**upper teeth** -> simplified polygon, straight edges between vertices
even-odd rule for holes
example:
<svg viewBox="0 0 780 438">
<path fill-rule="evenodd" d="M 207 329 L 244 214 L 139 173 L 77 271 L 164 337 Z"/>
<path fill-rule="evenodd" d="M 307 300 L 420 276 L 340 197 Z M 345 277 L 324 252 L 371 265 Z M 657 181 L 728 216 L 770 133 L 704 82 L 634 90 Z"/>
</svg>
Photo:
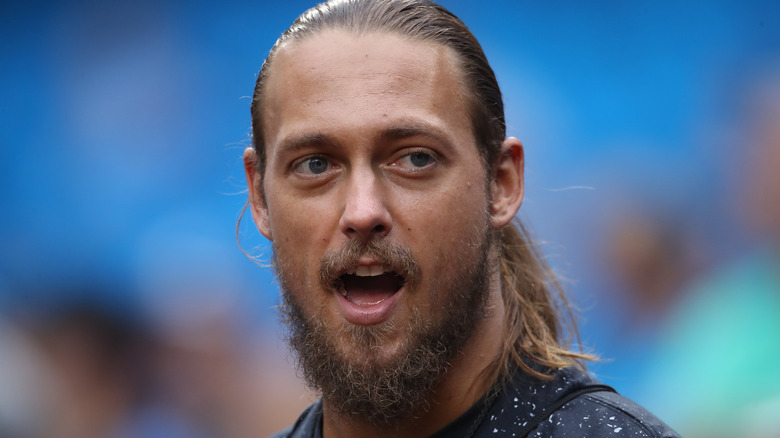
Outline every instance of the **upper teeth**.
<svg viewBox="0 0 780 438">
<path fill-rule="evenodd" d="M 372 265 L 368 266 L 362 265 L 356 268 L 353 274 L 359 277 L 377 276 L 383 274 L 385 271 L 383 267 L 379 265 Z"/>
</svg>

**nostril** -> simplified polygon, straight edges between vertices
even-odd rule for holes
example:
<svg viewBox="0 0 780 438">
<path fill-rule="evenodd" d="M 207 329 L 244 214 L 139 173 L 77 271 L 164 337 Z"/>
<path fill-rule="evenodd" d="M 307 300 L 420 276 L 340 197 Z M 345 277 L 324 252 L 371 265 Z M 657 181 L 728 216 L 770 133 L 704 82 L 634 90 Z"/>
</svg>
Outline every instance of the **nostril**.
<svg viewBox="0 0 780 438">
<path fill-rule="evenodd" d="M 355 196 L 349 196 L 339 219 L 339 228 L 342 233 L 351 237 L 358 236 L 362 239 L 367 240 L 373 238 L 384 236 L 390 232 L 393 227 L 392 218 L 383 201 L 378 197 L 374 190 L 365 195 Z"/>
</svg>

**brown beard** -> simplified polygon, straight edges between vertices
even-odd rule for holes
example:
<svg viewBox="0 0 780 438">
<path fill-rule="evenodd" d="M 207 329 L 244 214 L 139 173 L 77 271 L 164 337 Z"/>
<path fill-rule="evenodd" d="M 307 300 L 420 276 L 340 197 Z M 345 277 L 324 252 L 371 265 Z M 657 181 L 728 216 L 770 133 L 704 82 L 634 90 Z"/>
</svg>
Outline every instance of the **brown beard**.
<svg viewBox="0 0 780 438">
<path fill-rule="evenodd" d="M 462 266 L 453 278 L 437 283 L 436 289 L 428 292 L 418 290 L 420 268 L 406 247 L 383 240 L 365 242 L 353 240 L 339 250 L 323 255 L 321 281 L 326 289 L 332 288 L 333 271 L 356 264 L 360 254 L 370 254 L 385 266 L 392 267 L 406 278 L 407 294 L 428 293 L 432 298 L 445 297 L 441 302 L 433 302 L 430 309 L 440 309 L 438 314 L 423 316 L 415 308 L 406 328 L 407 337 L 399 353 L 389 359 L 381 356 L 383 341 L 387 334 L 396 332 L 397 327 L 388 322 L 369 327 L 347 324 L 344 329 L 334 333 L 319 320 L 306 314 L 291 291 L 290 285 L 295 283 L 274 259 L 280 280 L 283 300 L 281 311 L 289 330 L 288 341 L 296 354 L 299 369 L 310 387 L 321 394 L 328 407 L 344 418 L 380 427 L 396 426 L 400 421 L 424 415 L 427 411 L 432 393 L 458 353 L 475 332 L 478 322 L 485 317 L 489 287 L 488 261 L 492 242 L 486 229 L 482 242 L 474 254 L 475 260 L 460 260 L 460 254 L 446 255 L 452 266 Z M 340 352 L 335 341 L 349 338 L 353 351 L 348 356 Z"/>
</svg>

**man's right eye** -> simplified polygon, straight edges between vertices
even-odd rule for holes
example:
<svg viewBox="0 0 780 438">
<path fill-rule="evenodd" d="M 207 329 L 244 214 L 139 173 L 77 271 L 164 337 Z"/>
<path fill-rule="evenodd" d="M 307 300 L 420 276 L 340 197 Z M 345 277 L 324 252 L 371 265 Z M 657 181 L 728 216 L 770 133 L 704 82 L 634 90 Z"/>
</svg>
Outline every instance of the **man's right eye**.
<svg viewBox="0 0 780 438">
<path fill-rule="evenodd" d="M 327 159 L 320 157 L 312 157 L 306 158 L 300 161 L 294 166 L 294 170 L 300 173 L 307 175 L 318 175 L 323 173 L 329 169 L 330 165 Z"/>
</svg>

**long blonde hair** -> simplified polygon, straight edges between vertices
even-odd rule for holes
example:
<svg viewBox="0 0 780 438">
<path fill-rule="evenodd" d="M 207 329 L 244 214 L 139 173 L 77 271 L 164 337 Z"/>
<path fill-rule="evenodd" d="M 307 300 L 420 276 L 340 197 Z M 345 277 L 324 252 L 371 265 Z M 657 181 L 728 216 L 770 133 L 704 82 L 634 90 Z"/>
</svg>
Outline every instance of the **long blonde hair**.
<svg viewBox="0 0 780 438">
<path fill-rule="evenodd" d="M 509 376 L 512 368 L 517 366 L 527 373 L 540 378 L 548 378 L 549 374 L 542 370 L 574 366 L 585 370 L 585 361 L 597 359 L 592 355 L 583 353 L 579 345 L 579 338 L 573 310 L 560 283 L 523 224 L 517 219 L 501 230 L 501 253 L 500 264 L 503 302 L 505 308 L 504 331 L 504 349 L 489 371 L 493 379 Z M 570 350 L 573 342 L 577 344 L 578 351 Z M 530 367 L 531 362 L 543 367 L 541 371 L 536 367 Z"/>
</svg>

